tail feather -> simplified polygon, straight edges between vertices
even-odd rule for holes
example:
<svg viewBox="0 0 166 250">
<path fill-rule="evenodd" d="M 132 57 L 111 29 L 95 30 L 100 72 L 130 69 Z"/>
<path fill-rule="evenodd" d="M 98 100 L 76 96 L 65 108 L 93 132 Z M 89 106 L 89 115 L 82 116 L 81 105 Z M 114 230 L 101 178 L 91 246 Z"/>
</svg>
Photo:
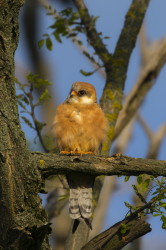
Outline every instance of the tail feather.
<svg viewBox="0 0 166 250">
<path fill-rule="evenodd" d="M 82 188 L 81 190 L 80 188 L 80 193 L 78 202 L 80 210 L 81 216 L 84 218 L 90 218 L 92 214 L 92 188 Z"/>
<path fill-rule="evenodd" d="M 79 198 L 79 189 L 75 189 L 71 188 L 70 190 L 69 201 L 69 209 L 70 217 L 73 219 L 79 219 L 77 218 L 81 217 L 79 206 L 78 200 Z"/>
<path fill-rule="evenodd" d="M 71 188 L 70 190 L 69 205 L 69 212 L 72 219 L 77 219 L 81 217 L 87 219 L 91 217 L 92 213 L 92 187 L 88 188 L 80 188 L 80 187 L 76 189 Z"/>
</svg>

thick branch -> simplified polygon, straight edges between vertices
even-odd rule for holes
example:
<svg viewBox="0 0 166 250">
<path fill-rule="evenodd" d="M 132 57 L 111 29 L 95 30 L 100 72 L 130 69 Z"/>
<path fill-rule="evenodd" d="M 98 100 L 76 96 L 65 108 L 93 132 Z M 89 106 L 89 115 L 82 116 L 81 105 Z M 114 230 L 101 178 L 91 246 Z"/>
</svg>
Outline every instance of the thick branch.
<svg viewBox="0 0 166 250">
<path fill-rule="evenodd" d="M 142 24 L 149 2 L 149 0 L 133 0 L 128 11 L 126 15 L 125 22 L 122 30 L 112 58 L 109 65 L 108 64 L 106 70 L 107 76 L 106 83 L 104 91 L 100 102 L 103 109 L 109 121 L 110 127 L 108 135 L 107 140 L 103 145 L 103 152 L 104 154 L 108 153 L 114 136 L 114 131 L 117 118 L 122 107 L 123 91 L 129 62 L 131 54 L 135 46 L 138 34 Z"/>
<path fill-rule="evenodd" d="M 128 222 L 126 219 L 125 219 L 117 223 L 105 231 L 94 238 L 83 247 L 82 250 L 92 250 L 90 249 L 97 250 L 101 249 L 106 250 L 114 250 L 121 249 L 129 243 L 138 238 L 146 234 L 151 231 L 150 225 L 142 219 L 138 217 L 137 217 Z M 127 228 L 126 233 L 122 234 L 121 231 L 121 225 L 124 224 L 128 227 Z"/>
<path fill-rule="evenodd" d="M 112 156 L 113 157 L 91 156 L 85 155 L 81 156 L 71 155 L 73 156 L 54 154 L 48 154 L 37 152 L 31 152 L 32 155 L 40 171 L 43 178 L 47 178 L 50 176 L 58 174 L 69 174 L 73 172 L 80 172 L 98 176 L 99 175 L 118 175 L 137 176 L 141 174 L 146 174 L 156 176 L 166 176 L 166 161 L 162 160 L 135 158 L 125 156 L 117 154 Z"/>
<path fill-rule="evenodd" d="M 140 29 L 149 4 L 150 0 L 133 0 L 131 5 L 127 13 L 125 18 L 125 22 L 118 41 L 116 46 L 115 51 L 113 56 L 116 61 L 116 62 L 118 69 L 120 65 L 120 67 L 119 71 L 120 71 L 122 76 L 126 78 L 126 74 L 130 57 L 133 50 L 135 46 L 138 34 Z"/>
<path fill-rule="evenodd" d="M 114 225 L 107 230 L 97 236 L 85 245 L 82 249 L 83 250 L 88 250 L 92 249 L 95 250 L 99 249 L 108 250 L 108 249 L 113 250 L 120 249 L 135 239 L 151 231 L 150 225 L 144 221 L 141 217 L 141 214 L 142 216 L 144 210 L 151 207 L 156 202 L 157 202 L 160 197 L 160 196 L 164 194 L 166 190 L 164 188 L 157 196 L 153 198 L 147 203 L 143 206 L 139 208 L 133 213 L 132 213 L 127 217 Z M 126 225 L 126 230 L 123 236 L 121 229 L 122 225 Z"/>
</svg>

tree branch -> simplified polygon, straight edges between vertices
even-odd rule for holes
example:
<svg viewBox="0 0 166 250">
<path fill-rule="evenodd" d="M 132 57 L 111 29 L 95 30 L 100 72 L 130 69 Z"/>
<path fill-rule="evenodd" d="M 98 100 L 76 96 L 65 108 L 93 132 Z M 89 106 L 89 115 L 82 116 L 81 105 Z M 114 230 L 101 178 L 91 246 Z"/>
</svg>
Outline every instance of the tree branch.
<svg viewBox="0 0 166 250">
<path fill-rule="evenodd" d="M 115 126 L 119 113 L 122 108 L 123 91 L 129 62 L 131 54 L 135 46 L 138 34 L 140 29 L 150 1 L 148 0 L 133 0 L 127 13 L 125 19 L 124 25 L 119 38 L 117 44 L 116 48 L 109 65 L 108 64 L 106 70 L 107 76 L 106 83 L 102 97 L 100 101 L 102 108 L 106 114 L 108 121 L 109 119 L 110 128 L 108 133 L 108 137 L 107 141 L 103 145 L 103 154 L 105 154 L 109 151 L 114 135 Z"/>
<path fill-rule="evenodd" d="M 96 29 L 95 25 L 95 21 L 93 17 L 91 16 L 90 15 L 86 6 L 83 0 L 73 0 L 73 1 L 77 8 L 79 12 L 81 19 L 81 20 L 85 27 L 88 40 L 91 45 L 94 49 L 97 54 L 105 66 L 106 66 L 109 60 L 112 56 L 107 49 L 100 36 Z"/>
<path fill-rule="evenodd" d="M 32 152 L 31 154 L 35 161 L 39 169 L 41 174 L 44 179 L 50 176 L 60 174 L 69 174 L 73 172 L 78 172 L 85 173 L 98 176 L 99 175 L 118 175 L 137 176 L 141 174 L 146 174 L 156 176 L 154 177 L 161 176 L 166 176 L 166 161 L 162 160 L 135 158 L 125 156 L 118 154 L 112 156 L 112 157 L 93 156 L 83 155 L 84 156 L 71 155 L 73 156 L 54 154 L 48 154 L 37 152 Z"/>
<path fill-rule="evenodd" d="M 140 29 L 147 9 L 149 4 L 150 0 L 133 0 L 131 5 L 127 13 L 125 18 L 125 22 L 119 38 L 117 43 L 113 57 L 115 59 L 118 69 L 120 65 L 120 69 L 117 71 L 119 72 L 120 71 L 123 76 L 123 78 L 126 78 L 126 74 L 130 57 L 133 50 L 135 46 L 138 34 Z M 125 82 L 126 81 L 123 81 L 123 87 Z"/>
<path fill-rule="evenodd" d="M 101 250 L 99 249 L 106 250 L 114 250 L 121 249 L 126 245 L 139 237 L 140 237 L 151 231 L 150 225 L 142 219 L 139 217 L 137 217 L 128 222 L 125 219 L 117 223 L 111 227 L 109 229 L 98 235 L 85 245 L 81 250 L 92 250 L 90 249 L 97 250 Z M 128 227 L 127 228 L 126 233 L 122 234 L 121 231 L 121 225 L 124 224 Z"/>
<path fill-rule="evenodd" d="M 122 110 L 116 124 L 115 129 L 114 139 L 117 137 L 126 125 L 131 119 L 135 113 L 138 109 L 147 93 L 148 93 L 149 89 L 154 85 L 155 81 L 154 81 L 157 77 L 160 72 L 166 61 L 166 39 L 162 39 L 161 41 L 155 43 L 155 47 L 154 45 L 153 48 L 149 61 L 142 71 L 142 72 L 138 81 L 131 91 L 129 95 L 127 96 Z"/>
<path fill-rule="evenodd" d="M 142 216 L 144 212 L 145 209 L 151 208 L 152 205 L 156 203 L 161 196 L 161 195 L 165 194 L 166 189 L 163 189 L 157 196 L 153 198 L 147 203 L 139 208 L 124 219 L 111 227 L 107 230 L 100 234 L 94 238 L 83 247 L 82 250 L 92 250 L 90 249 L 96 250 L 100 249 L 107 250 L 112 250 L 121 249 L 130 242 L 147 233 L 151 231 L 150 225 L 146 222 L 144 221 Z M 122 233 L 121 229 L 124 224 L 126 229 L 124 233 Z"/>
</svg>

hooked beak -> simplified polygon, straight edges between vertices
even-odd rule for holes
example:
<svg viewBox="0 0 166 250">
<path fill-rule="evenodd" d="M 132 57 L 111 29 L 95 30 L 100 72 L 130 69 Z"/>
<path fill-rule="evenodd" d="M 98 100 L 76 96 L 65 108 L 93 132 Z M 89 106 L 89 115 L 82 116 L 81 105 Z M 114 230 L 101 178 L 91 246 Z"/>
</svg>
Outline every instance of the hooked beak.
<svg viewBox="0 0 166 250">
<path fill-rule="evenodd" d="M 77 95 L 76 91 L 72 90 L 74 91 L 71 91 L 70 96 L 71 97 L 76 96 Z"/>
<path fill-rule="evenodd" d="M 71 102 L 71 100 L 73 99 L 73 97 L 76 97 L 77 95 L 76 91 L 73 90 L 69 93 L 69 95 L 67 96 L 66 102 Z M 74 98 L 75 99 L 75 98 Z"/>
</svg>

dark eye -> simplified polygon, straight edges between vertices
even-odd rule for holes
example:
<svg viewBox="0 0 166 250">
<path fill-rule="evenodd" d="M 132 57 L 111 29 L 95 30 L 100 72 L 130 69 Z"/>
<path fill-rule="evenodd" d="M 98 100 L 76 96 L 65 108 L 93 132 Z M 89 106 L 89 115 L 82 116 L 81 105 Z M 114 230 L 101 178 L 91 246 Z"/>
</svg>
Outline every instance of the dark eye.
<svg viewBox="0 0 166 250">
<path fill-rule="evenodd" d="M 80 90 L 78 93 L 79 96 L 83 96 L 87 94 L 88 93 L 84 90 Z"/>
</svg>

